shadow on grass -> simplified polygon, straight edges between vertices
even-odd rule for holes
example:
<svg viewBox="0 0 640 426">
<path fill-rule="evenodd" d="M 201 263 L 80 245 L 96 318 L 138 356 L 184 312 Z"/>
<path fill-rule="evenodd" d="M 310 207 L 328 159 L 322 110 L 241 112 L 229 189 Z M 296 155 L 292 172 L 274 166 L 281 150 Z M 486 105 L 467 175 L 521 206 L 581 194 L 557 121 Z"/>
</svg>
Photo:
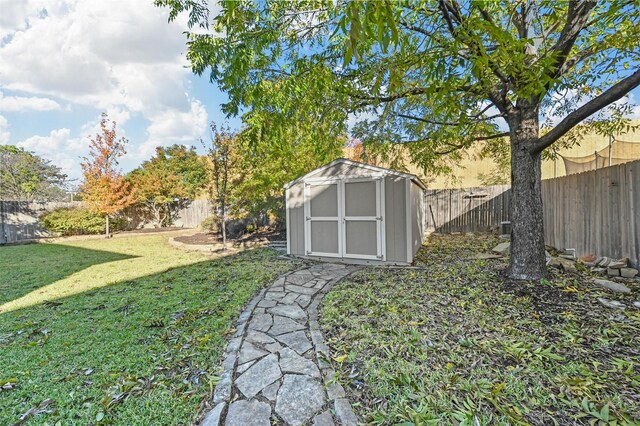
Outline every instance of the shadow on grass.
<svg viewBox="0 0 640 426">
<path fill-rule="evenodd" d="M 199 405 L 208 395 L 216 377 L 219 356 L 226 343 L 225 337 L 243 306 L 258 290 L 284 272 L 295 267 L 297 263 L 281 259 L 273 251 L 258 249 L 219 259 L 201 261 L 129 280 L 120 281 L 88 291 L 57 299 L 58 305 L 36 305 L 0 315 L 0 379 L 15 378 L 15 386 L 0 397 L 0 424 L 13 424 L 28 410 L 47 398 L 55 401 L 56 412 L 39 414 L 33 420 L 38 423 L 91 424 L 99 414 L 107 423 L 132 425 L 153 424 L 171 425 L 192 424 L 197 414 Z"/>
<path fill-rule="evenodd" d="M 52 244 L 28 244 L 26 245 L 0 247 L 0 305 L 15 300 L 50 284 L 63 279 L 94 265 L 135 258 L 138 256 L 66 245 Z"/>
</svg>

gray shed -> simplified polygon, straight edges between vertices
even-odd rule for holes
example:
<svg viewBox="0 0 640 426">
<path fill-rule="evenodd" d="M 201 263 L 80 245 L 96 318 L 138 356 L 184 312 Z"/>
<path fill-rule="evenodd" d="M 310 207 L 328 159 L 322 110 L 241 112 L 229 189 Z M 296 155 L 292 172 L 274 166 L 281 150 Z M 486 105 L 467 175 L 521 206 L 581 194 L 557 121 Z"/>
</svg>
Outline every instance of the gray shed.
<svg viewBox="0 0 640 426">
<path fill-rule="evenodd" d="M 287 253 L 291 255 L 352 263 L 409 265 L 423 242 L 424 228 L 424 184 L 414 175 L 340 158 L 285 185 L 286 201 Z"/>
</svg>

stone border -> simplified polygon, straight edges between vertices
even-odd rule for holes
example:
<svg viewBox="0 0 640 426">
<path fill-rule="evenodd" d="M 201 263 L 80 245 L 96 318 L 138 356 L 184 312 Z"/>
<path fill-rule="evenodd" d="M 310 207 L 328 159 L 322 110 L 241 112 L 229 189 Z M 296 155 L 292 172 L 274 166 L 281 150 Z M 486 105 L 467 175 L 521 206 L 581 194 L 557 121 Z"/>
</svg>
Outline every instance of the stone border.
<svg viewBox="0 0 640 426">
<path fill-rule="evenodd" d="M 325 392 L 328 398 L 313 419 L 313 425 L 334 425 L 331 409 L 339 423 L 345 426 L 356 426 L 358 422 L 342 386 L 335 381 L 335 371 L 332 367 L 329 348 L 324 341 L 318 320 L 318 307 L 327 293 L 332 289 L 334 285 L 352 273 L 362 268 L 350 266 L 339 265 L 347 271 L 341 276 L 327 281 L 313 297 L 306 310 L 308 317 L 308 325 L 306 329 L 310 335 L 316 362 L 320 370 Z M 237 368 L 240 351 L 246 335 L 248 324 L 254 313 L 263 315 L 265 308 L 257 309 L 258 304 L 265 299 L 265 294 L 273 288 L 284 286 L 288 276 L 311 269 L 321 267 L 322 263 L 315 263 L 279 276 L 269 287 L 263 289 L 255 296 L 251 300 L 238 318 L 235 332 L 229 341 L 223 355 L 222 370 L 219 381 L 214 390 L 211 402 L 213 407 L 201 419 L 199 424 L 206 426 L 217 426 L 221 424 L 221 419 L 227 419 L 231 402 L 238 403 L 235 399 L 231 401 L 234 390 L 234 381 L 240 373 Z M 263 403 L 252 398 L 244 402 L 248 411 L 252 409 L 251 405 L 257 406 Z"/>
</svg>

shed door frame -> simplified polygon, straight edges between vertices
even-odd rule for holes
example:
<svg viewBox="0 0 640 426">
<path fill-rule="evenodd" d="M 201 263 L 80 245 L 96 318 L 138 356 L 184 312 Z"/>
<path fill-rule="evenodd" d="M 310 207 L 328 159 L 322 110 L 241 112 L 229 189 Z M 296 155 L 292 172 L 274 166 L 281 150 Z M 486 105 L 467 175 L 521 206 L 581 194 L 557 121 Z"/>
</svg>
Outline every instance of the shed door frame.
<svg viewBox="0 0 640 426">
<path fill-rule="evenodd" d="M 376 174 L 368 177 L 350 177 L 312 178 L 304 181 L 304 208 L 305 222 L 304 231 L 305 255 L 329 257 L 386 261 L 386 241 L 384 220 L 385 214 L 385 183 L 384 174 Z M 345 184 L 360 182 L 372 182 L 376 183 L 376 216 L 356 216 L 350 217 L 346 216 L 345 195 Z M 346 254 L 346 226 L 348 221 L 376 221 L 376 255 Z M 338 253 L 313 252 L 311 246 L 311 225 L 312 221 L 338 221 Z M 310 204 L 311 198 L 311 187 L 319 185 L 329 185 L 332 184 L 337 185 L 337 217 L 312 217 Z"/>
<path fill-rule="evenodd" d="M 343 250 L 343 242 L 342 209 L 342 203 L 344 198 L 342 194 L 343 189 L 340 179 L 332 178 L 334 179 L 318 179 L 306 180 L 304 183 L 304 212 L 305 218 L 304 235 L 305 255 L 342 258 Z M 312 221 L 333 222 L 337 222 L 337 227 L 338 249 L 337 253 L 319 252 L 312 251 L 311 233 Z M 312 217 L 311 212 L 311 189 L 313 186 L 334 185 L 336 185 L 337 201 L 337 216 L 320 216 Z"/>
</svg>

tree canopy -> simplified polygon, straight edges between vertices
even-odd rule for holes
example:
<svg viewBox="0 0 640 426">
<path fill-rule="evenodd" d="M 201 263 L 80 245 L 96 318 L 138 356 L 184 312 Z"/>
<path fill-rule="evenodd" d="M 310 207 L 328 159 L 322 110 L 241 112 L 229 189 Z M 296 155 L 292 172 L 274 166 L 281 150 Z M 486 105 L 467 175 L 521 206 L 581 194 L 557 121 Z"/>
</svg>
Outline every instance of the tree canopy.
<svg viewBox="0 0 640 426">
<path fill-rule="evenodd" d="M 345 133 L 347 120 L 360 117 L 352 133 L 364 142 L 369 154 L 377 155 L 398 168 L 405 159 L 432 172 L 444 157 L 456 162 L 460 152 L 477 143 L 500 141 L 511 152 L 512 215 L 512 242 L 510 274 L 513 278 L 540 278 L 545 276 L 540 167 L 542 151 L 555 143 L 571 144 L 578 140 L 577 129 L 606 131 L 629 124 L 624 118 L 629 109 L 624 96 L 640 84 L 640 9 L 636 1 L 595 1 L 505 0 L 490 2 L 469 0 L 355 1 L 312 0 L 291 2 L 269 1 L 221 1 L 222 11 L 210 20 L 204 0 L 156 0 L 156 4 L 170 6 L 172 18 L 181 11 L 188 11 L 190 24 L 212 29 L 190 33 L 188 57 L 196 74 L 207 73 L 230 98 L 222 110 L 231 115 L 242 113 L 263 134 L 281 134 L 304 122 L 319 150 L 325 148 L 327 139 Z"/>
<path fill-rule="evenodd" d="M 54 165 L 50 161 L 16 146 L 6 145 L 0 147 L 0 200 L 33 201 L 55 201 L 63 199 L 66 195 L 63 186 L 67 177 L 60 168 Z"/>
</svg>

